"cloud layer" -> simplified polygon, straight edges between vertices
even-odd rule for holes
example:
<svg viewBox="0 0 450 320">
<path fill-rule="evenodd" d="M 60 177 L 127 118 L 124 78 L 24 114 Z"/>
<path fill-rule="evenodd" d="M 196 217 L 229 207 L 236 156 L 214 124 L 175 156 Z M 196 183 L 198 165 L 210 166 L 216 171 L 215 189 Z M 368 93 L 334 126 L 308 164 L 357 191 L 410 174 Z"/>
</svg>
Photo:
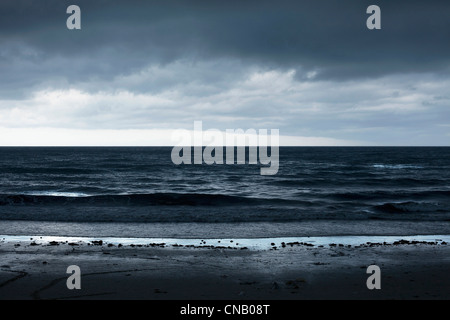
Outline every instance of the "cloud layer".
<svg viewBox="0 0 450 320">
<path fill-rule="evenodd" d="M 45 130 L 59 130 L 66 133 L 68 144 L 78 144 L 71 135 L 76 131 L 88 136 L 102 131 L 105 135 L 100 140 L 109 145 L 121 131 L 128 138 L 129 144 L 137 143 L 129 133 L 141 129 L 150 134 L 154 130 L 191 129 L 194 120 L 202 120 L 205 127 L 223 130 L 231 128 L 277 128 L 283 136 L 302 144 L 342 144 L 393 145 L 449 145 L 449 140 L 450 30 L 450 4 L 443 1 L 376 1 L 382 12 L 382 30 L 369 31 L 366 27 L 366 9 L 373 2 L 348 0 L 298 1 L 83 1 L 37 1 L 5 0 L 0 5 L 0 128 L 23 138 L 31 130 L 42 130 L 42 144 L 51 144 Z M 66 27 L 66 8 L 73 3 L 79 5 L 82 13 L 82 31 L 69 31 Z M 156 144 L 153 136 L 141 143 Z M 3 134 L 0 143 L 10 145 Z"/>
</svg>

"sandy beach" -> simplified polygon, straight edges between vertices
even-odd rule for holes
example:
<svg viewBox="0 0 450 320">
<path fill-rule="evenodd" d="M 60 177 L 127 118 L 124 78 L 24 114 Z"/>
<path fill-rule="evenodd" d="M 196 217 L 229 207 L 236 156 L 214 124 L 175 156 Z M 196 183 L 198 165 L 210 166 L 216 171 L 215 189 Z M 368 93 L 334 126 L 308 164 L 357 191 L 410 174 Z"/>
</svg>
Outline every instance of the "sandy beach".
<svg viewBox="0 0 450 320">
<path fill-rule="evenodd" d="M 145 244 L 117 244 L 95 241 L 49 241 L 37 238 L 17 241 L 9 240 L 0 242 L 0 299 L 108 299 L 197 300 L 217 299 L 239 300 L 344 299 L 450 299 L 450 279 L 447 274 L 450 269 L 450 245 L 437 237 L 435 241 L 422 241 L 400 240 L 383 243 L 375 242 L 352 245 L 335 242 L 325 245 L 314 245 L 307 243 L 290 243 L 276 241 L 267 249 L 250 249 L 229 241 L 212 245 L 206 241 L 193 245 L 151 243 Z M 65 283 L 69 276 L 66 272 L 69 265 L 78 265 L 81 270 L 81 290 L 69 290 Z M 366 273 L 367 267 L 375 264 L 381 268 L 381 290 L 368 290 L 366 280 L 370 275 Z"/>
</svg>

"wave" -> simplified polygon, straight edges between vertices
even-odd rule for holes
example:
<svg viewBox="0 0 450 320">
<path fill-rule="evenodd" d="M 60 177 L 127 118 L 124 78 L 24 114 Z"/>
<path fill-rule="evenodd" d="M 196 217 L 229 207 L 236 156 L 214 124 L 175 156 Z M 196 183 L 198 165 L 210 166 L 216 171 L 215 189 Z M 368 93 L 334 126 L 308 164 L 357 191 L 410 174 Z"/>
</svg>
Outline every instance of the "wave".
<svg viewBox="0 0 450 320">
<path fill-rule="evenodd" d="M 348 200 L 369 200 L 384 199 L 399 198 L 399 197 L 406 198 L 404 197 L 413 198 L 440 198 L 444 197 L 446 198 L 450 196 L 450 190 L 413 190 L 411 191 L 394 189 L 392 190 L 386 190 L 366 191 L 344 192 L 329 193 L 323 195 L 330 197 L 334 199 L 350 201 Z"/>
<path fill-rule="evenodd" d="M 0 206 L 31 205 L 76 205 L 121 206 L 144 206 L 159 205 L 174 206 L 178 205 L 191 206 L 216 206 L 239 205 L 253 205 L 298 204 L 311 204 L 307 201 L 260 198 L 254 198 L 239 196 L 216 194 L 176 193 L 129 194 L 115 195 L 89 195 L 78 193 L 67 193 L 50 192 L 39 194 L 32 194 L 0 195 Z"/>
<path fill-rule="evenodd" d="M 418 165 L 400 164 L 376 164 L 372 165 L 373 168 L 382 169 L 422 169 L 425 167 Z"/>
<path fill-rule="evenodd" d="M 386 213 L 415 213 L 438 212 L 449 212 L 450 208 L 445 206 L 440 203 L 421 202 L 407 201 L 409 202 L 391 203 L 386 203 L 379 205 L 374 206 L 376 210 Z"/>
<path fill-rule="evenodd" d="M 58 175 L 70 175 L 68 176 L 77 175 L 90 175 L 102 173 L 107 171 L 102 168 L 77 168 L 67 167 L 69 168 L 59 167 L 44 166 L 40 167 L 12 167 L 2 166 L 2 173 L 19 174 L 30 174 L 37 175 L 41 174 Z"/>
<path fill-rule="evenodd" d="M 24 195 L 33 196 L 40 196 L 59 197 L 65 197 L 69 198 L 84 197 L 89 197 L 90 195 L 85 193 L 77 192 L 66 192 L 48 191 L 38 191 L 40 192 L 36 192 L 24 193 Z"/>
</svg>

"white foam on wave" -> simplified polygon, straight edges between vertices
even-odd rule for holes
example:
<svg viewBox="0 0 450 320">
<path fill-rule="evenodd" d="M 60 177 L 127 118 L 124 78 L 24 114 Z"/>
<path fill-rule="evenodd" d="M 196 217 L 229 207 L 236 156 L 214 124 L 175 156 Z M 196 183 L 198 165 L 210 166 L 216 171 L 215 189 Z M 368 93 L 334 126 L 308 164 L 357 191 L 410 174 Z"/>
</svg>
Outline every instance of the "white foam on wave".
<svg viewBox="0 0 450 320">
<path fill-rule="evenodd" d="M 47 191 L 37 191 L 35 192 L 27 192 L 24 194 L 31 196 L 43 196 L 62 197 L 66 197 L 70 198 L 70 197 L 74 198 L 81 197 L 87 197 L 91 196 L 88 194 L 77 192 L 67 192 Z"/>
<path fill-rule="evenodd" d="M 424 167 L 422 166 L 415 165 L 399 164 L 394 165 L 388 164 L 375 164 L 371 166 L 379 169 L 421 169 Z"/>
<path fill-rule="evenodd" d="M 190 246 L 201 247 L 228 247 L 240 249 L 244 247 L 251 250 L 269 250 L 274 247 L 280 247 L 284 243 L 285 245 L 303 243 L 309 244 L 315 246 L 328 246 L 331 244 L 337 244 L 356 246 L 369 243 L 384 243 L 391 244 L 398 241 L 439 242 L 443 242 L 450 243 L 450 235 L 427 235 L 405 236 L 334 236 L 312 237 L 291 237 L 269 238 L 201 239 L 156 238 L 125 238 L 105 237 L 101 238 L 83 237 L 42 236 L 18 236 L 0 235 L 0 242 L 11 243 L 24 242 L 42 244 L 48 244 L 51 242 L 81 243 L 86 244 L 101 240 L 104 245 L 112 244 L 116 246 L 120 244 L 124 246 L 135 245 L 163 245 L 166 247 Z"/>
</svg>

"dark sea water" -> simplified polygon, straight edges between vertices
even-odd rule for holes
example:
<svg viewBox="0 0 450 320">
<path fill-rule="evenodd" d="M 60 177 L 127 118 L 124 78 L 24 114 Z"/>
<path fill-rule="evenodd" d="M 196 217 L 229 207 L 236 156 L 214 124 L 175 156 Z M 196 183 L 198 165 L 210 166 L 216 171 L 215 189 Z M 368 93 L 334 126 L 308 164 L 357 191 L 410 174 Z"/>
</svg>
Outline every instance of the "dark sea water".
<svg viewBox="0 0 450 320">
<path fill-rule="evenodd" d="M 260 165 L 174 165 L 171 160 L 171 147 L 150 147 L 146 148 L 0 148 L 0 220 L 87 222 L 127 222 L 131 223 L 192 222 L 224 223 L 237 222 L 296 222 L 316 220 L 353 220 L 450 221 L 450 147 L 280 147 L 280 166 L 278 174 L 271 176 L 260 175 Z"/>
</svg>

